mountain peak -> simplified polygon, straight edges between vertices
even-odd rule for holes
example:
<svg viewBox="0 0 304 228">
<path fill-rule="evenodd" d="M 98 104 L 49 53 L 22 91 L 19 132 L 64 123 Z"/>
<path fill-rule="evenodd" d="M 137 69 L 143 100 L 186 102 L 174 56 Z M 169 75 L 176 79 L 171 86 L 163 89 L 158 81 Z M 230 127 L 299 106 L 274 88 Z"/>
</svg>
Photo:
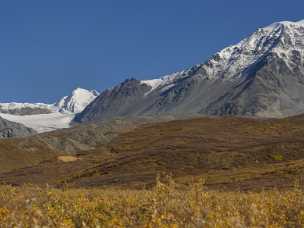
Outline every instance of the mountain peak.
<svg viewBox="0 0 304 228">
<path fill-rule="evenodd" d="M 89 92 L 89 90 L 79 87 L 76 87 L 72 92 L 72 94 L 83 93 Z"/>
<path fill-rule="evenodd" d="M 304 24 L 304 19 L 300 20 L 296 23 L 300 24 Z"/>
<path fill-rule="evenodd" d="M 292 57 L 294 51 L 304 51 L 304 20 L 296 22 L 286 21 L 277 22 L 263 28 L 258 29 L 248 37 L 244 39 L 237 44 L 228 47 L 217 53 L 202 66 L 206 74 L 209 79 L 216 79 L 220 78 L 225 79 L 233 79 L 238 78 L 244 75 L 243 72 L 250 67 L 261 61 L 271 54 L 275 54 L 282 57 L 283 61 L 288 62 L 288 59 Z"/>
<path fill-rule="evenodd" d="M 77 87 L 77 88 L 73 90 L 71 95 L 70 96 L 66 96 L 64 97 L 56 103 L 56 105 L 60 110 L 61 112 L 65 112 L 78 113 L 84 110 L 84 108 L 96 98 L 99 94 L 96 90 L 92 90 L 92 91 Z"/>
<path fill-rule="evenodd" d="M 304 26 L 304 18 L 303 20 L 297 21 L 281 21 L 273 23 L 263 28 L 264 29 L 270 29 L 270 30 L 275 28 L 279 26 L 291 27 L 289 26 L 295 27 Z"/>
<path fill-rule="evenodd" d="M 93 94 L 94 96 L 98 96 L 100 93 L 96 90 L 89 90 L 79 87 L 75 88 L 72 92 L 72 95 L 76 95 L 75 96 L 83 94 Z"/>
<path fill-rule="evenodd" d="M 85 91 L 89 91 L 80 87 L 76 87 L 72 92 L 72 93 L 76 92 Z"/>
</svg>

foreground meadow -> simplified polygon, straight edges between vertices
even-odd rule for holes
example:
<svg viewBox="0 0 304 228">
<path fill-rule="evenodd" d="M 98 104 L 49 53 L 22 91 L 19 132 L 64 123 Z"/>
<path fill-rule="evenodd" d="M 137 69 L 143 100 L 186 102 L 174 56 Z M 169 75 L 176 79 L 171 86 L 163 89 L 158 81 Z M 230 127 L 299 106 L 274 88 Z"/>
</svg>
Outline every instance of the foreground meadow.
<svg viewBox="0 0 304 228">
<path fill-rule="evenodd" d="M 189 189 L 178 189 L 172 180 L 165 183 L 158 182 L 156 187 L 152 190 L 86 189 L 61 189 L 43 188 L 32 186 L 17 187 L 5 186 L 0 186 L 0 221 L 1 227 L 127 227 L 304 227 L 304 192 L 298 188 L 282 192 L 275 190 L 256 193 L 224 192 L 206 191 L 202 182 L 192 184 Z"/>
</svg>

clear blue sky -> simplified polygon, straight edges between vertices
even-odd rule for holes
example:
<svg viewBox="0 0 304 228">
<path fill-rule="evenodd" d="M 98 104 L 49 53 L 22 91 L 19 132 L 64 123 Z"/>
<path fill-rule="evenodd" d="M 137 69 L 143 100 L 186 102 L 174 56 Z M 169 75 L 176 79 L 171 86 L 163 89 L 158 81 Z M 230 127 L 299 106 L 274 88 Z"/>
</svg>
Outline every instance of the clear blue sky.
<svg viewBox="0 0 304 228">
<path fill-rule="evenodd" d="M 134 77 L 139 79 L 150 78 L 179 70 L 204 61 L 215 52 L 226 46 L 237 42 L 258 28 L 279 20 L 297 20 L 304 19 L 304 0 L 257 0 L 251 1 L 241 0 L 108 0 L 12 0 L 0 2 L 0 76 L 1 102 L 8 101 L 51 102 L 68 93 L 75 87 L 80 86 L 86 88 L 101 90 L 114 85 L 129 77 Z"/>
</svg>

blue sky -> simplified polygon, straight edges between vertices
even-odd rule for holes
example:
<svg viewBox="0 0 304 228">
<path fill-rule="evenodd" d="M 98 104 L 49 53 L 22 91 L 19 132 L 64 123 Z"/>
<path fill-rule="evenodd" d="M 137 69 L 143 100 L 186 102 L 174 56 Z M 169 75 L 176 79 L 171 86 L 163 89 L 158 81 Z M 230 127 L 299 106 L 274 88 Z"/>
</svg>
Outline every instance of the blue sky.
<svg viewBox="0 0 304 228">
<path fill-rule="evenodd" d="M 53 102 L 77 86 L 86 88 L 102 90 L 118 83 L 128 77 L 134 77 L 139 79 L 150 78 L 184 69 L 194 64 L 204 62 L 210 55 L 226 46 L 237 42 L 260 27 L 282 20 L 296 20 L 304 19 L 304 1 L 262 0 L 249 1 L 239 0 L 173 0 L 67 0 L 54 0 L 50 1 L 32 0 L 0 1 L 0 76 L 1 102 L 15 101 L 26 102 Z"/>
</svg>

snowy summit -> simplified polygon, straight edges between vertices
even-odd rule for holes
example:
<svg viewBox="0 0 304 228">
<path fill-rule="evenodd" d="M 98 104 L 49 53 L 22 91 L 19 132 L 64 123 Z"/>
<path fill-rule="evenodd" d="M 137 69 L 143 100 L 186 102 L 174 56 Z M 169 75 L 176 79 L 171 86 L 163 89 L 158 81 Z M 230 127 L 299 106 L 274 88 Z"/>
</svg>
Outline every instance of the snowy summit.
<svg viewBox="0 0 304 228">
<path fill-rule="evenodd" d="M 241 73 L 251 65 L 271 52 L 283 57 L 291 58 L 293 51 L 299 51 L 302 53 L 304 49 L 304 19 L 296 22 L 286 21 L 276 22 L 263 28 L 260 28 L 248 37 L 242 40 L 237 44 L 225 48 L 214 55 L 206 62 L 195 67 L 200 67 L 204 71 L 207 78 L 211 80 L 224 79 L 235 79 L 241 77 Z M 160 87 L 173 84 L 178 80 L 188 75 L 188 71 L 183 71 L 168 75 L 167 75 L 157 79 L 143 80 L 141 82 L 151 87 L 151 92 Z"/>
<path fill-rule="evenodd" d="M 57 102 L 55 106 L 58 107 L 61 112 L 79 113 L 85 109 L 87 105 L 91 103 L 99 94 L 96 90 L 91 90 L 91 91 L 84 89 L 80 88 L 78 88 L 74 90 L 70 96 L 66 96 Z"/>
</svg>

